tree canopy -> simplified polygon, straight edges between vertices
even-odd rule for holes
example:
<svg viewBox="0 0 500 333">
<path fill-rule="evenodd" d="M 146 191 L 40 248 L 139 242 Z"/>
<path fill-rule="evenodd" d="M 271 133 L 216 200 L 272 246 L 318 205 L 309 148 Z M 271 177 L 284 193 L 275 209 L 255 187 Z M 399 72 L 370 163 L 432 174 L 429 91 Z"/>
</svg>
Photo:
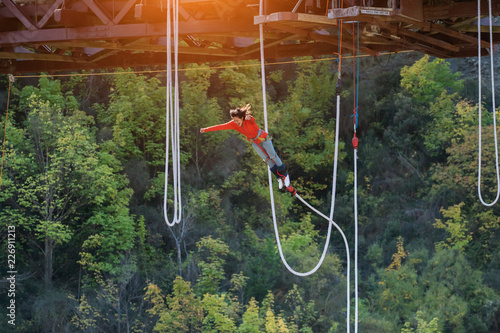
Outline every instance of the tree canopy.
<svg viewBox="0 0 500 333">
<path fill-rule="evenodd" d="M 181 72 L 180 111 L 183 217 L 178 226 L 167 227 L 162 215 L 165 157 L 165 75 L 154 71 L 137 74 L 121 69 L 107 75 L 62 77 L 41 76 L 38 81 L 17 79 L 12 90 L 12 113 L 1 127 L 6 129 L 5 160 L 0 198 L 0 227 L 4 231 L 15 225 L 17 330 L 23 332 L 342 332 L 354 322 L 346 323 L 346 255 L 342 238 L 334 229 L 323 267 L 310 277 L 300 278 L 289 273 L 281 263 L 273 230 L 266 166 L 242 136 L 234 131 L 200 134 L 199 129 L 231 120 L 227 110 L 250 102 L 256 122 L 264 128 L 259 66 L 251 61 L 243 64 L 185 64 Z M 359 292 L 359 331 L 388 332 L 497 332 L 500 324 L 500 212 L 498 206 L 483 207 L 477 197 L 478 137 L 477 96 L 468 96 L 467 88 L 474 71 L 467 69 L 468 60 L 444 60 L 413 54 L 391 56 L 385 66 L 375 58 L 360 58 L 358 150 Z M 267 72 L 269 133 L 301 196 L 324 213 L 329 210 L 332 193 L 336 103 L 337 62 L 320 58 L 270 65 Z M 312 269 L 321 255 L 328 225 L 289 194 L 275 189 L 275 205 L 283 250 L 290 265 L 299 271 Z M 347 63 L 342 74 L 339 164 L 334 217 L 351 243 L 354 239 L 354 156 L 352 148 L 353 68 Z M 482 191 L 487 200 L 496 194 L 493 128 L 491 112 L 485 112 L 483 122 Z M 9 327 L 6 315 L 0 318 L 1 327 Z M 2 297 L 0 303 L 6 309 L 8 297 Z M 6 250 L 0 256 L 7 262 Z"/>
</svg>

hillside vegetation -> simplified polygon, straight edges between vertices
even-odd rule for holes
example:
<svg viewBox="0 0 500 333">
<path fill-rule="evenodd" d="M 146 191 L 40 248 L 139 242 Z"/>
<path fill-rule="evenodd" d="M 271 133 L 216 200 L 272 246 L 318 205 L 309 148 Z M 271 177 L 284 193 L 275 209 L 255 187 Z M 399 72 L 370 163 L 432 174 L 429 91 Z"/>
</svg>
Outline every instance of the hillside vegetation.
<svg viewBox="0 0 500 333">
<path fill-rule="evenodd" d="M 251 62 L 238 63 L 184 65 L 181 75 L 180 113 L 183 217 L 181 223 L 169 229 L 162 215 L 165 161 L 165 74 L 160 71 L 133 73 L 122 69 L 113 74 L 65 77 L 18 78 L 12 88 L 6 136 L 4 168 L 0 194 L 0 227 L 4 235 L 15 226 L 16 310 L 15 328 L 7 315 L 0 316 L 1 327 L 23 332 L 346 332 L 346 255 L 343 240 L 334 227 L 326 260 L 316 274 L 302 278 L 290 274 L 280 261 L 273 229 L 266 166 L 240 134 L 227 131 L 200 134 L 199 129 L 230 120 L 228 109 L 251 102 L 258 125 L 264 128 L 260 68 Z M 358 149 L 359 293 L 359 332 L 500 332 L 500 204 L 485 208 L 478 199 L 478 110 L 477 63 L 470 59 L 447 61 L 411 53 L 360 59 Z M 297 59 L 293 62 L 267 66 L 269 132 L 299 194 L 326 215 L 330 214 L 335 132 L 337 61 Z M 311 270 L 320 258 L 329 225 L 292 196 L 275 188 L 274 196 L 282 246 L 289 264 L 297 271 Z M 348 237 L 351 259 L 354 255 L 354 184 L 352 139 L 354 98 L 353 63 L 344 60 L 342 76 L 339 163 L 334 219 Z M 497 190 L 491 97 L 485 58 L 482 134 L 482 196 L 488 203 L 494 200 Z M 3 237 L 0 254 L 3 271 L 7 271 L 7 238 Z M 9 282 L 2 278 L 0 303 L 5 312 Z M 354 282 L 351 278 L 351 323 L 354 319 Z M 6 97 L 4 93 L 2 110 L 1 128 L 5 127 Z M 8 80 L 2 77 L 0 83 L 7 92 Z"/>
</svg>

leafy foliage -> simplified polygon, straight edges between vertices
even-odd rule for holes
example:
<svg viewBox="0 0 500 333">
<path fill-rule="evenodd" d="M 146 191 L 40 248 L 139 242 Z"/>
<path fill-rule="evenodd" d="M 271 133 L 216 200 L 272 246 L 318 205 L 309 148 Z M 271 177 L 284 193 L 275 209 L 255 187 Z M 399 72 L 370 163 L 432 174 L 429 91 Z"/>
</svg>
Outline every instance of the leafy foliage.
<svg viewBox="0 0 500 333">
<path fill-rule="evenodd" d="M 237 133 L 221 132 L 201 136 L 198 129 L 230 120 L 227 110 L 250 102 L 258 125 L 264 127 L 259 66 L 253 61 L 244 62 L 207 70 L 208 64 L 185 65 L 181 74 L 181 121 L 183 222 L 169 229 L 162 218 L 165 153 L 165 91 L 163 77 L 119 71 L 113 77 L 70 78 L 60 81 L 44 76 L 35 87 L 16 81 L 13 99 L 17 104 L 7 126 L 6 160 L 0 198 L 1 229 L 16 225 L 16 264 L 20 273 L 16 286 L 21 331 L 156 332 L 338 332 L 347 330 L 346 313 L 346 255 L 342 238 L 334 229 L 323 267 L 305 279 L 290 275 L 281 263 L 273 231 L 266 165 Z M 498 207 L 485 208 L 477 202 L 478 137 L 476 96 L 469 97 L 472 74 L 453 72 L 453 68 L 465 69 L 461 60 L 448 61 L 409 54 L 390 56 L 386 65 L 374 58 L 360 59 L 358 180 L 359 330 L 378 332 L 496 332 L 499 312 L 500 219 Z M 307 61 L 267 67 L 269 133 L 301 196 L 325 213 L 330 206 L 336 115 L 337 64 L 329 60 Z M 299 271 L 312 269 L 321 255 L 328 224 L 292 197 L 274 189 L 275 208 L 283 250 L 289 263 Z M 344 63 L 342 77 L 339 158 L 334 217 L 349 241 L 353 239 L 354 155 L 350 147 L 354 98 L 353 66 Z M 491 112 L 484 111 L 481 190 L 486 201 L 493 199 L 497 190 Z M 5 250 L 0 257 L 7 262 Z"/>
<path fill-rule="evenodd" d="M 447 62 L 443 59 L 435 59 L 429 62 L 430 56 L 426 55 L 410 67 L 406 66 L 401 70 L 401 86 L 413 95 L 417 101 L 429 103 L 439 96 L 445 91 L 455 92 L 459 93 L 463 87 L 463 80 L 458 79 L 462 73 L 452 73 Z"/>
</svg>

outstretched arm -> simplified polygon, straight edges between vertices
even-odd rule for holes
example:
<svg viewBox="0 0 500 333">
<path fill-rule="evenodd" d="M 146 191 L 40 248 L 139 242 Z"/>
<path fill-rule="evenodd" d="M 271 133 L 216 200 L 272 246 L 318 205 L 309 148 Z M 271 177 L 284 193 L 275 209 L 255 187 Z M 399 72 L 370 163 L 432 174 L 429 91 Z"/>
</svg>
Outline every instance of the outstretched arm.
<svg viewBox="0 0 500 333">
<path fill-rule="evenodd" d="M 203 128 L 200 129 L 200 133 L 204 133 L 214 131 L 224 130 L 235 129 L 235 128 L 237 125 L 232 121 L 231 121 L 224 124 L 221 124 L 209 127 Z"/>
</svg>

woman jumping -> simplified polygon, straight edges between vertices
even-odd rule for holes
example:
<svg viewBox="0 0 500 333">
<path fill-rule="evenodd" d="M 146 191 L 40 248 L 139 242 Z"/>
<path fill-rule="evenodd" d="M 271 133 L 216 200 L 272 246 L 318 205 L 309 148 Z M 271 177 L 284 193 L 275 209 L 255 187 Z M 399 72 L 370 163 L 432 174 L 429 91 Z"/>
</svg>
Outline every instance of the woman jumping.
<svg viewBox="0 0 500 333">
<path fill-rule="evenodd" d="M 268 166 L 277 179 L 279 184 L 279 189 L 282 189 L 284 184 L 287 188 L 290 184 L 290 179 L 285 166 L 277 155 L 272 144 L 272 140 L 265 131 L 261 130 L 256 123 L 254 117 L 251 116 L 250 103 L 245 106 L 230 110 L 230 115 L 233 120 L 226 123 L 200 129 L 200 133 L 223 130 L 234 129 L 247 137 L 247 140 L 252 142 L 252 145 L 255 150 Z"/>
</svg>

